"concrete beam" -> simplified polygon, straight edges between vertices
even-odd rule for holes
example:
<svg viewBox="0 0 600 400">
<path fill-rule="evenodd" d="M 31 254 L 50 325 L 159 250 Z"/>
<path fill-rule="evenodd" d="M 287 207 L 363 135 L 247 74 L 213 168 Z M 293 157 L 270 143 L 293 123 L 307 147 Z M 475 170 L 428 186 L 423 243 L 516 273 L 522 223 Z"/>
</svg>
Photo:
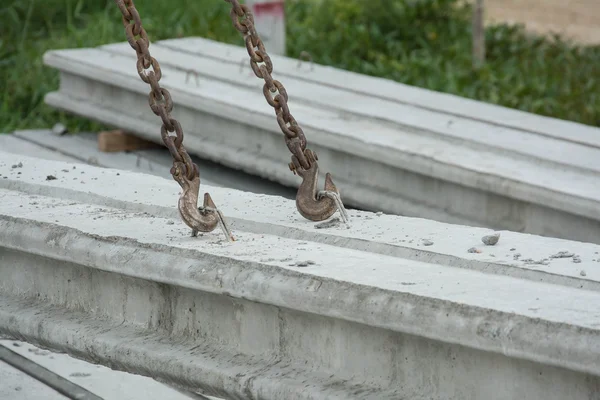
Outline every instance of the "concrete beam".
<svg viewBox="0 0 600 400">
<path fill-rule="evenodd" d="M 448 399 L 593 398 L 600 390 L 600 276 L 598 245 L 502 231 L 497 245 L 483 245 L 482 236 L 493 233 L 486 229 L 451 225 L 426 220 L 352 211 L 353 226 L 350 230 L 334 224 L 320 229 L 297 215 L 292 200 L 206 186 L 230 222 L 239 241 L 228 243 L 216 232 L 193 239 L 175 211 L 178 187 L 174 181 L 122 171 L 45 161 L 3 153 L 0 160 L 0 333 L 122 370 L 152 377 L 194 391 L 235 399 L 351 399 L 443 398 Z M 50 173 L 58 179 L 45 180 Z"/>
<path fill-rule="evenodd" d="M 291 59 L 273 55 L 275 74 L 289 91 L 292 112 L 306 132 L 311 148 L 319 154 L 321 170 L 332 172 L 347 205 L 355 207 L 447 222 L 509 230 L 600 243 L 600 188 L 596 185 L 600 171 L 600 133 L 598 129 L 536 116 L 406 86 L 317 65 L 311 67 Z M 163 65 L 163 81 L 172 93 L 176 104 L 174 112 L 186 131 L 185 146 L 194 154 L 286 185 L 297 186 L 300 180 L 288 171 L 289 154 L 270 107 L 263 98 L 260 82 L 248 68 L 239 68 L 245 49 L 200 39 L 190 38 L 154 43 L 153 54 Z M 46 102 L 50 105 L 134 132 L 150 140 L 159 141 L 159 120 L 147 107 L 147 85 L 140 81 L 135 68 L 135 56 L 127 43 L 91 49 L 63 50 L 45 53 L 45 63 L 61 71 L 61 89 L 46 96 Z M 189 67 L 197 74 L 197 79 L 189 76 Z"/>
</svg>

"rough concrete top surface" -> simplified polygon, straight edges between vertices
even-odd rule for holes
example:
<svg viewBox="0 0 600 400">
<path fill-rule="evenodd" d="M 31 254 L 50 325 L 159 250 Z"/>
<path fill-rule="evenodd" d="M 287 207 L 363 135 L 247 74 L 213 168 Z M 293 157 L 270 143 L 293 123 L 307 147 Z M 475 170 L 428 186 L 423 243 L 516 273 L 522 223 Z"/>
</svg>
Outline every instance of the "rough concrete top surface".
<svg viewBox="0 0 600 400">
<path fill-rule="evenodd" d="M 496 119 L 507 121 L 511 119 L 504 114 L 517 111 L 470 107 L 457 115 L 445 101 L 430 102 L 433 107 L 372 95 L 395 83 L 381 81 L 366 94 L 366 87 L 343 89 L 341 83 L 326 85 L 316 79 L 312 73 L 303 76 L 286 76 L 284 86 L 294 98 L 293 114 L 308 133 L 310 142 L 413 172 L 589 217 L 596 218 L 600 200 L 600 190 L 595 183 L 600 172 L 600 146 L 597 128 L 537 117 L 513 116 L 514 126 L 499 123 Z M 183 39 L 153 45 L 154 54 L 164 67 L 163 80 L 169 87 L 177 104 L 229 119 L 234 115 L 231 108 L 235 104 L 235 119 L 280 135 L 271 110 L 264 100 L 260 80 L 240 72 L 240 59 L 230 54 L 225 61 L 217 56 L 202 54 L 206 41 Z M 146 96 L 148 89 L 131 66 L 136 57 L 127 42 L 92 49 L 59 50 L 46 53 L 43 60 L 46 64 L 79 76 L 121 87 Z M 515 127 L 520 119 L 540 122 L 535 130 Z M 213 42 L 212 46 L 225 46 L 220 52 L 240 52 L 244 49 Z M 193 65 L 192 70 L 199 76 L 190 78 L 188 70 L 182 70 L 182 65 Z M 283 66 L 275 69 L 277 74 L 291 70 Z M 556 131 L 554 124 L 564 124 L 564 131 Z M 482 120 L 465 115 L 487 115 Z M 495 113 L 503 114 L 502 118 L 488 116 Z M 342 76 L 346 73 L 336 69 Z"/>
<path fill-rule="evenodd" d="M 320 229 L 297 214 L 293 200 L 204 186 L 231 223 L 237 242 L 227 243 L 217 231 L 193 239 L 177 215 L 178 186 L 176 182 L 141 174 L 31 158 L 0 153 L 0 242 L 4 246 L 133 276 L 208 291 L 395 330 L 540 361 L 553 362 L 578 370 L 600 373 L 600 284 L 600 246 L 502 231 L 499 242 L 493 246 L 484 245 L 481 238 L 494 232 L 484 229 L 445 224 L 419 219 L 351 211 L 352 226 L 349 230 L 339 224 Z M 136 249 L 136 258 L 129 255 L 132 247 Z"/>
</svg>

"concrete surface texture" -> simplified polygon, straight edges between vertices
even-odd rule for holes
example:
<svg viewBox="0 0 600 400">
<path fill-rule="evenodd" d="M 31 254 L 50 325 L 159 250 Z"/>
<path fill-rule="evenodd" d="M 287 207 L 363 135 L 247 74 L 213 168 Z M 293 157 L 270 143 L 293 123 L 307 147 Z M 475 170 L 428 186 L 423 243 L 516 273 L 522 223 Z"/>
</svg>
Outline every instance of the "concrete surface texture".
<svg viewBox="0 0 600 400">
<path fill-rule="evenodd" d="M 274 55 L 275 73 L 289 91 L 291 111 L 306 132 L 310 147 L 319 155 L 321 173 L 330 171 L 349 206 L 447 222 L 509 230 L 600 243 L 600 190 L 596 184 L 600 170 L 600 129 L 542 117 L 316 65 L 311 70 L 291 59 Z M 164 66 L 165 79 L 176 103 L 175 111 L 186 131 L 186 148 L 194 154 L 286 185 L 297 186 L 300 180 L 288 171 L 289 155 L 271 109 L 262 96 L 261 82 L 239 66 L 245 49 L 196 38 L 187 38 L 154 43 L 154 54 Z M 52 51 L 44 56 L 46 64 L 61 70 L 61 89 L 45 98 L 51 105 L 132 131 L 151 140 L 159 140 L 159 122 L 148 109 L 146 88 L 131 65 L 135 57 L 127 43 L 88 49 Z M 194 65 L 199 80 L 187 81 L 183 65 Z M 108 57 L 110 64 L 100 67 Z"/>
<path fill-rule="evenodd" d="M 231 224 L 238 241 L 227 244 L 218 231 L 192 239 L 175 212 L 178 186 L 169 180 L 127 172 L 30 158 L 3 153 L 0 159 L 0 333 L 122 370 L 155 377 L 169 383 L 223 397 L 245 399 L 517 399 L 595 399 L 600 391 L 600 264 L 599 245 L 501 231 L 497 245 L 484 245 L 491 230 L 351 210 L 352 227 L 314 225 L 298 216 L 291 200 L 207 186 Z"/>
</svg>

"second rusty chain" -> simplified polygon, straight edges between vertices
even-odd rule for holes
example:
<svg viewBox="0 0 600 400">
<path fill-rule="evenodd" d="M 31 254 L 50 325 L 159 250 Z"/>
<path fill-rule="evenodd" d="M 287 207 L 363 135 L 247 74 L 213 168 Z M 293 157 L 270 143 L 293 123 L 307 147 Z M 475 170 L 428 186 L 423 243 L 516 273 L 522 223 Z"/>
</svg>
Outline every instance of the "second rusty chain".
<svg viewBox="0 0 600 400">
<path fill-rule="evenodd" d="M 254 18 L 248 6 L 240 4 L 238 0 L 225 0 L 231 7 L 230 15 L 235 29 L 242 34 L 250 60 L 250 66 L 257 77 L 264 80 L 263 93 L 267 103 L 274 108 L 278 124 L 285 137 L 285 142 L 292 155 L 292 162 L 288 165 L 292 171 L 300 175 L 303 179 L 296 198 L 297 207 L 302 216 L 310 220 L 317 221 L 325 220 L 339 210 L 341 217 L 347 225 L 348 219 L 338 190 L 333 183 L 330 173 L 326 175 L 325 190 L 319 192 L 317 188 L 318 167 L 316 154 L 306 148 L 307 144 L 305 134 L 291 113 L 288 106 L 288 94 L 282 83 L 272 77 L 273 64 L 254 25 Z"/>
<path fill-rule="evenodd" d="M 230 14 L 235 29 L 244 36 L 246 48 L 250 57 L 250 65 L 255 75 L 264 80 L 263 93 L 267 102 L 275 109 L 278 124 L 285 136 L 285 142 L 292 154 L 297 157 L 302 167 L 308 170 L 311 166 L 304 154 L 307 142 L 303 131 L 290 112 L 287 104 L 288 96 L 283 84 L 272 77 L 273 65 L 264 45 L 255 28 L 253 16 L 247 5 L 242 5 L 236 0 L 224 0 L 232 5 Z M 257 63 L 263 63 L 260 67 Z"/>
</svg>

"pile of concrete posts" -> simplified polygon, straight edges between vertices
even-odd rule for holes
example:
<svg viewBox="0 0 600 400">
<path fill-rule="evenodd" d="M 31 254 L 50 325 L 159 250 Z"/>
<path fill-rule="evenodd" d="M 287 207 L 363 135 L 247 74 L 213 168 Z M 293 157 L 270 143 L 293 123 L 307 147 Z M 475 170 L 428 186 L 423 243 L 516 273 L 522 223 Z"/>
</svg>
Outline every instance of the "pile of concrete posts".
<svg viewBox="0 0 600 400">
<path fill-rule="evenodd" d="M 177 214 L 178 185 L 171 179 L 120 170 L 0 153 L 0 335 L 124 371 L 148 376 L 182 389 L 228 399 L 302 400 L 315 399 L 445 399 L 449 400 L 510 399 L 596 399 L 600 390 L 600 245 L 362 211 L 350 210 L 351 226 L 308 222 L 298 215 L 293 200 L 204 185 L 228 220 L 237 240 L 229 243 L 218 230 L 194 238 Z M 142 107 L 132 92 L 131 105 Z"/>
<path fill-rule="evenodd" d="M 569 122 L 539 116 L 320 65 L 272 54 L 275 78 L 283 83 L 289 95 L 289 108 L 306 134 L 310 148 L 318 153 L 321 173 L 331 172 L 346 204 L 360 209 L 433 219 L 438 221 L 600 243 L 600 129 Z M 199 38 L 182 38 L 151 43 L 152 55 L 160 62 L 163 74 L 161 81 L 171 92 L 175 107 L 173 114 L 184 126 L 186 148 L 195 155 L 293 187 L 301 181 L 287 169 L 290 156 L 272 109 L 265 100 L 262 90 L 263 82 L 253 74 L 245 48 Z M 60 89 L 45 97 L 48 104 L 134 133 L 160 143 L 160 120 L 148 108 L 148 85 L 140 80 L 136 68 L 136 55 L 127 42 L 94 48 L 57 50 L 45 54 L 44 63 L 60 71 Z"/>
</svg>

